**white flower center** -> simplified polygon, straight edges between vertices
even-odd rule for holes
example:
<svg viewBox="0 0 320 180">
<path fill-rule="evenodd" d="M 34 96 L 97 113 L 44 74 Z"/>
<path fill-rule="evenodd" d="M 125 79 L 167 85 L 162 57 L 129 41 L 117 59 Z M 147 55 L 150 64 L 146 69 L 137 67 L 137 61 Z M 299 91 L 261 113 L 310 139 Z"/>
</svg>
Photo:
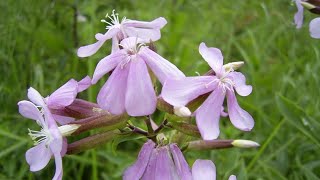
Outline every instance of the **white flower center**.
<svg viewBox="0 0 320 180">
<path fill-rule="evenodd" d="M 34 145 L 37 145 L 43 142 L 45 142 L 47 146 L 48 145 L 49 145 L 52 139 L 52 136 L 47 128 L 43 128 L 39 131 L 36 131 L 28 129 L 29 131 L 28 135 L 29 135 L 34 142 Z"/>
<path fill-rule="evenodd" d="M 208 88 L 210 84 L 214 83 L 218 83 L 218 86 L 223 89 L 224 93 L 226 90 L 233 91 L 233 88 L 235 84 L 234 83 L 228 76 L 228 74 L 232 71 L 234 70 L 232 68 L 228 70 L 221 74 L 220 73 L 216 75 L 217 79 L 215 79 L 210 82 L 205 84 L 205 87 Z"/>
</svg>

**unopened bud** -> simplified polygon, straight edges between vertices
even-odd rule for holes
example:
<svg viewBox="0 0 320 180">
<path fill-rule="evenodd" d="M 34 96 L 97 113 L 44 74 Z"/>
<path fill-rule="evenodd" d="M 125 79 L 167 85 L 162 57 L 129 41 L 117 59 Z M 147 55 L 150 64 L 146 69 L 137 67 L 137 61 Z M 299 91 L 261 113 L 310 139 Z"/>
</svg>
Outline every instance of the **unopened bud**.
<svg viewBox="0 0 320 180">
<path fill-rule="evenodd" d="M 243 148 L 253 148 L 258 147 L 261 145 L 256 142 L 248 140 L 234 140 L 231 144 L 236 147 Z"/>
<path fill-rule="evenodd" d="M 302 1 L 300 2 L 303 7 L 309 10 L 312 9 L 316 8 L 316 6 L 314 6 L 314 5 L 307 2 L 304 2 Z"/>
<path fill-rule="evenodd" d="M 187 107 L 183 106 L 181 107 L 174 107 L 174 114 L 176 114 L 178 116 L 183 117 L 187 117 L 191 116 L 192 113 L 191 112 Z"/>
<path fill-rule="evenodd" d="M 62 135 L 62 136 L 66 137 L 64 136 L 69 136 L 78 129 L 81 125 L 77 124 L 67 124 L 69 125 L 65 125 L 58 127 L 59 130 Z"/>
<path fill-rule="evenodd" d="M 239 69 L 243 64 L 244 66 L 244 62 L 242 61 L 237 61 L 239 62 L 234 62 L 228 63 L 222 66 L 224 67 L 226 71 L 228 71 L 232 69 L 232 70 L 236 70 Z"/>
</svg>

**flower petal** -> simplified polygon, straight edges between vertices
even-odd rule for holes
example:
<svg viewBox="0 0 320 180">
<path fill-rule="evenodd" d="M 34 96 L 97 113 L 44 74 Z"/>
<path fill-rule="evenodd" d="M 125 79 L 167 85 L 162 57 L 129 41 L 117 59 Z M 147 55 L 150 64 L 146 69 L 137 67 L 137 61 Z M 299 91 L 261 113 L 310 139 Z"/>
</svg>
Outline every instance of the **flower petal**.
<svg viewBox="0 0 320 180">
<path fill-rule="evenodd" d="M 162 84 L 164 83 L 167 78 L 176 79 L 185 77 L 185 75 L 174 65 L 170 62 L 159 55 L 153 51 L 146 47 L 143 48 L 142 47 L 139 53 L 153 72 L 157 77 Z"/>
<path fill-rule="evenodd" d="M 320 18 L 316 18 L 314 19 L 310 22 L 309 27 L 310 34 L 312 38 L 320 39 Z"/>
<path fill-rule="evenodd" d="M 110 39 L 116 35 L 116 34 L 121 30 L 117 28 L 113 28 L 109 30 L 104 34 L 104 35 L 100 33 L 96 34 L 95 36 L 98 41 L 96 43 L 80 47 L 77 52 L 77 55 L 80 57 L 87 57 L 92 55 L 96 53 L 104 43 L 106 40 Z"/>
<path fill-rule="evenodd" d="M 189 166 L 184 157 L 179 147 L 175 144 L 171 144 L 170 147 L 171 153 L 174 161 L 175 167 L 176 167 L 179 178 L 183 180 L 192 180 L 192 175 Z"/>
<path fill-rule="evenodd" d="M 231 175 L 228 180 L 237 180 L 236 176 L 235 175 Z"/>
<path fill-rule="evenodd" d="M 123 28 L 127 36 L 132 37 L 137 37 L 143 39 L 147 41 L 151 40 L 152 41 L 156 41 L 160 39 L 161 37 L 160 29 L 168 22 L 165 20 L 166 19 L 161 17 L 156 19 L 151 22 L 140 21 L 132 20 L 128 20 L 122 24 L 126 27 L 124 28 Z"/>
<path fill-rule="evenodd" d="M 301 3 L 301 0 L 295 0 L 296 6 L 298 11 L 296 12 L 294 16 L 294 20 L 296 25 L 297 30 L 298 29 L 302 27 L 303 19 L 303 11 L 304 9 Z"/>
<path fill-rule="evenodd" d="M 19 109 L 19 113 L 23 116 L 27 118 L 42 122 L 43 122 L 43 117 L 39 110 L 34 104 L 29 101 L 24 100 L 19 102 L 18 103 Z"/>
<path fill-rule="evenodd" d="M 61 157 L 66 156 L 64 155 L 68 152 L 67 151 L 68 146 L 67 139 L 66 137 L 63 137 L 62 148 L 61 152 L 60 153 Z"/>
<path fill-rule="evenodd" d="M 30 165 L 30 171 L 38 171 L 44 168 L 48 163 L 50 159 L 52 154 L 49 148 L 46 147 L 45 142 L 43 142 L 34 147 L 29 149 L 25 154 L 27 163 Z"/>
<path fill-rule="evenodd" d="M 97 100 L 98 105 L 103 109 L 107 110 L 113 114 L 122 114 L 125 110 L 125 97 L 127 86 L 127 81 L 129 69 L 129 64 L 127 64 L 127 65 L 123 67 L 120 65 L 117 66 L 105 84 L 101 89 L 98 95 Z"/>
<path fill-rule="evenodd" d="M 42 97 L 38 91 L 31 87 L 28 90 L 28 95 L 27 93 L 29 100 L 30 98 L 30 101 L 39 106 L 44 106 L 45 104 L 43 97 Z"/>
<path fill-rule="evenodd" d="M 221 49 L 211 47 L 209 48 L 207 47 L 205 43 L 202 42 L 199 47 L 199 51 L 201 55 L 204 59 L 215 72 L 215 73 L 219 73 L 220 72 L 223 65 L 223 56 L 220 50 Z"/>
<path fill-rule="evenodd" d="M 64 125 L 69 123 L 75 121 L 75 118 L 64 116 L 59 115 L 55 114 L 52 114 L 53 117 L 55 121 L 59 123 L 60 125 Z"/>
<path fill-rule="evenodd" d="M 201 135 L 204 140 L 211 140 L 216 139 L 219 135 L 220 132 L 219 127 L 219 122 L 221 111 L 221 107 L 223 103 L 225 96 L 225 94 L 222 89 L 222 88 L 217 87 L 204 102 L 195 112 L 196 116 L 196 122 L 199 129 Z"/>
<path fill-rule="evenodd" d="M 155 179 L 156 175 L 155 177 L 156 170 L 155 172 L 157 161 L 158 150 L 157 149 L 153 149 L 153 152 L 152 150 L 151 156 L 148 163 L 147 164 L 146 162 L 147 166 L 143 175 L 141 179 L 142 180 L 148 180 Z"/>
<path fill-rule="evenodd" d="M 171 180 L 178 179 L 177 171 L 174 165 L 172 158 L 171 158 L 169 150 L 167 146 L 162 147 L 158 148 L 158 152 L 156 162 L 155 175 L 154 179 L 157 180 L 162 180 L 166 179 L 167 180 Z"/>
<path fill-rule="evenodd" d="M 228 111 L 229 117 L 233 125 L 237 128 L 244 131 L 249 131 L 253 128 L 254 124 L 254 121 L 251 115 L 240 107 L 237 102 L 234 92 L 230 91 L 227 91 L 227 99 Z"/>
<path fill-rule="evenodd" d="M 151 79 L 149 75 L 147 67 L 144 61 L 137 55 L 136 59 L 132 59 L 130 63 L 130 67 L 127 84 L 127 89 L 125 99 L 125 105 L 127 113 L 131 116 L 139 116 L 150 115 L 155 111 L 156 107 L 157 98 L 153 87 Z"/>
<path fill-rule="evenodd" d="M 192 172 L 193 180 L 206 180 L 204 179 L 216 180 L 216 168 L 213 162 L 209 160 L 203 160 L 199 159 L 195 161 L 192 168 Z"/>
<path fill-rule="evenodd" d="M 239 95 L 244 96 L 249 96 L 247 95 L 251 94 L 252 90 L 252 86 L 250 85 L 246 85 L 245 80 L 246 82 L 246 79 L 244 75 L 242 73 L 238 72 L 231 72 L 227 75 L 230 76 L 235 84 L 235 89 Z"/>
<path fill-rule="evenodd" d="M 184 106 L 189 102 L 201 95 L 207 93 L 211 91 L 215 88 L 217 84 L 217 83 L 213 81 L 218 78 L 211 76 L 200 76 L 196 77 L 187 77 L 179 79 L 168 79 L 164 84 L 162 90 L 161 95 L 165 101 L 174 106 Z"/>
<path fill-rule="evenodd" d="M 126 58 L 126 55 L 122 52 L 124 51 L 118 51 L 104 58 L 98 63 L 94 72 L 92 80 L 92 84 L 96 84 L 99 79 L 104 75 L 115 68 L 120 62 Z"/>
<path fill-rule="evenodd" d="M 144 21 L 131 20 L 129 19 L 123 23 L 124 26 L 129 27 L 141 28 L 150 29 L 160 29 L 164 27 L 167 23 L 166 19 L 162 17 L 160 17 L 150 22 Z"/>
<path fill-rule="evenodd" d="M 78 84 L 78 89 L 77 91 L 78 93 L 83 91 L 90 87 L 92 85 L 91 82 L 91 78 L 88 76 L 86 76 L 86 77 L 79 81 Z"/>
<path fill-rule="evenodd" d="M 137 160 L 133 165 L 126 169 L 123 176 L 123 180 L 139 180 L 142 176 L 146 169 L 150 158 L 153 150 L 156 144 L 151 140 L 148 141 L 148 142 L 144 144 L 139 153 Z"/>
<path fill-rule="evenodd" d="M 73 79 L 71 79 L 66 83 L 50 95 L 47 101 L 47 104 L 49 108 L 54 109 L 59 109 L 69 105 L 74 101 L 77 95 L 78 91 L 78 82 Z"/>
<path fill-rule="evenodd" d="M 62 158 L 60 152 L 58 153 L 54 153 L 55 163 L 56 168 L 54 178 L 53 176 L 52 180 L 62 180 L 63 171 L 62 166 Z"/>
</svg>

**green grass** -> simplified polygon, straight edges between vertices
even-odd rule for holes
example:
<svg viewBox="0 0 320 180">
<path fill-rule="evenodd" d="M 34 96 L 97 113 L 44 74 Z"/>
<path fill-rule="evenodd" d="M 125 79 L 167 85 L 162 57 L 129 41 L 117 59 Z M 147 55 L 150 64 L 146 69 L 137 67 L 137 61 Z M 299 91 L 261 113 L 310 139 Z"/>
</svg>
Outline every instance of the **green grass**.
<svg viewBox="0 0 320 180">
<path fill-rule="evenodd" d="M 162 31 L 162 39 L 155 43 L 160 54 L 178 66 L 186 75 L 195 76 L 196 72 L 205 73 L 209 68 L 198 53 L 199 42 L 206 42 L 208 46 L 219 47 L 223 52 L 226 62 L 244 60 L 246 64 L 241 70 L 247 77 L 248 83 L 253 85 L 253 93 L 248 97 L 237 97 L 241 106 L 253 115 L 256 123 L 252 132 L 244 133 L 234 128 L 228 119 L 221 119 L 221 138 L 248 139 L 260 142 L 261 148 L 252 150 L 235 149 L 201 152 L 187 152 L 186 156 L 190 165 L 198 158 L 212 159 L 216 163 L 219 179 L 226 179 L 231 174 L 236 174 L 239 179 L 319 179 L 320 175 L 320 118 L 320 77 L 320 41 L 310 38 L 308 32 L 308 22 L 316 16 L 305 12 L 306 22 L 301 30 L 297 30 L 293 24 L 293 15 L 297 9 L 289 1 L 260 1 L 244 0 L 238 1 L 218 0 L 188 1 L 184 0 L 168 1 L 102 1 L 98 0 L 88 1 L 38 1 L 6 0 L 0 2 L 0 69 L 1 73 L 0 90 L 0 179 L 46 179 L 53 176 L 53 160 L 42 172 L 30 173 L 24 155 L 25 151 L 33 145 L 27 134 L 27 128 L 37 128 L 32 122 L 21 117 L 17 112 L 17 102 L 26 98 L 26 89 L 31 86 L 37 89 L 44 95 L 49 94 L 70 78 L 80 79 L 87 74 L 91 76 L 98 61 L 109 53 L 110 42 L 94 56 L 80 60 L 75 53 L 79 46 L 94 42 L 94 33 L 104 32 L 105 25 L 99 21 L 114 8 L 123 16 L 131 19 L 150 20 L 162 16 L 169 22 Z M 139 140 L 121 143 L 114 152 L 111 142 L 99 148 L 76 155 L 68 156 L 63 159 L 64 179 L 120 179 L 124 169 L 134 161 L 144 140 Z M 87 18 L 86 22 L 77 23 L 78 40 L 74 40 L 73 9 L 74 5 Z M 94 101 L 103 79 L 98 84 L 79 96 Z"/>
</svg>

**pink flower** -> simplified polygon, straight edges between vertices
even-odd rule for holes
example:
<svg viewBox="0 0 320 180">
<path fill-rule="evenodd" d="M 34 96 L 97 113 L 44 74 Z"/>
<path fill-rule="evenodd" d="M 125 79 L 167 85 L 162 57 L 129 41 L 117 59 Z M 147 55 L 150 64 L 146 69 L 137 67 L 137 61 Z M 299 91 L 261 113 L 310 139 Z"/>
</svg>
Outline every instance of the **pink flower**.
<svg viewBox="0 0 320 180">
<path fill-rule="evenodd" d="M 144 42 L 152 41 L 156 41 L 161 38 L 160 29 L 166 25 L 167 21 L 162 17 L 156 19 L 150 22 L 139 21 L 127 19 L 124 17 L 120 23 L 119 18 L 117 13 L 116 15 L 114 9 L 111 16 L 105 16 L 111 20 L 111 24 L 105 20 L 101 20 L 109 25 L 106 27 L 107 31 L 105 34 L 98 33 L 94 36 L 98 41 L 93 44 L 85 46 L 79 48 L 77 53 L 79 57 L 87 57 L 92 55 L 96 53 L 104 43 L 106 41 L 109 39 L 112 39 L 112 52 L 120 49 L 118 45 L 120 41 L 128 37 L 137 37 L 146 41 Z"/>
<path fill-rule="evenodd" d="M 55 174 L 53 178 L 55 180 L 62 179 L 62 158 L 65 154 L 67 149 L 67 143 L 65 138 L 63 138 L 55 121 L 50 111 L 44 101 L 44 98 L 39 94 L 40 93 L 31 87 L 28 92 L 28 97 L 32 102 L 24 100 L 18 103 L 19 109 L 19 113 L 23 116 L 27 118 L 35 120 L 41 127 L 40 131 L 29 130 L 29 134 L 35 143 L 35 147 L 29 149 L 26 153 L 26 158 L 27 162 L 30 166 L 30 171 L 38 171 L 44 168 L 48 163 L 52 156 L 54 157 L 56 166 L 56 170 Z M 41 111 L 37 108 L 40 107 Z"/>
<path fill-rule="evenodd" d="M 192 174 L 193 180 L 216 180 L 216 169 L 215 165 L 212 161 L 208 160 L 203 160 L 199 159 L 195 161 L 192 168 Z M 231 175 L 229 178 L 229 180 L 236 180 L 236 176 L 235 175 Z"/>
<path fill-rule="evenodd" d="M 104 75 L 114 69 L 114 70 L 106 83 L 101 89 L 98 95 L 97 100 L 98 105 L 103 109 L 107 110 L 113 114 L 121 114 L 125 112 L 132 116 L 142 116 L 151 114 L 155 111 L 157 99 L 148 70 L 149 68 L 162 83 L 169 77 L 176 78 L 185 77 L 183 73 L 174 65 L 150 49 L 142 43 L 144 40 L 134 37 L 130 37 L 121 41 L 120 45 L 124 49 L 119 50 L 104 58 L 99 62 L 96 68 L 92 80 L 93 85 Z"/>
<path fill-rule="evenodd" d="M 252 91 L 252 87 L 245 84 L 245 76 L 239 72 L 235 72 L 231 67 L 226 70 L 223 64 L 223 57 L 221 51 L 216 48 L 209 48 L 202 42 L 199 47 L 199 52 L 215 73 L 215 76 L 205 76 L 189 77 L 177 79 L 168 79 L 165 83 L 162 90 L 162 95 L 163 99 L 172 105 L 178 107 L 185 106 L 192 100 L 203 94 L 212 92 L 199 108 L 195 111 L 196 121 L 203 139 L 208 140 L 216 139 L 219 134 L 219 120 L 222 113 L 221 110 L 226 95 L 227 96 L 228 114 L 233 125 L 240 130 L 249 131 L 254 127 L 254 121 L 249 113 L 245 111 L 238 105 L 235 94 L 235 90 L 240 96 L 248 96 Z"/>
<path fill-rule="evenodd" d="M 295 0 L 296 5 L 297 9 L 298 10 L 294 16 L 294 21 L 296 25 L 296 28 L 299 29 L 302 27 L 303 21 L 303 15 L 304 9 L 303 5 L 312 6 L 315 8 L 310 9 L 311 12 L 314 12 L 311 10 L 315 9 L 313 10 L 317 9 L 318 12 L 319 10 L 319 6 L 315 6 L 311 4 L 306 1 L 302 0 Z M 320 39 L 320 18 L 314 18 L 314 19 L 310 21 L 309 27 L 310 35 L 311 37 L 316 39 Z"/>
<path fill-rule="evenodd" d="M 147 180 L 164 180 L 164 179 L 168 180 L 179 179 L 188 180 L 192 180 L 191 172 L 187 163 L 181 151 L 176 144 L 171 144 L 166 146 L 162 146 L 156 147 L 156 144 L 150 140 L 144 144 L 139 154 L 136 162 L 130 167 L 125 170 L 123 177 L 124 180 L 140 180 L 138 179 Z"/>
</svg>

